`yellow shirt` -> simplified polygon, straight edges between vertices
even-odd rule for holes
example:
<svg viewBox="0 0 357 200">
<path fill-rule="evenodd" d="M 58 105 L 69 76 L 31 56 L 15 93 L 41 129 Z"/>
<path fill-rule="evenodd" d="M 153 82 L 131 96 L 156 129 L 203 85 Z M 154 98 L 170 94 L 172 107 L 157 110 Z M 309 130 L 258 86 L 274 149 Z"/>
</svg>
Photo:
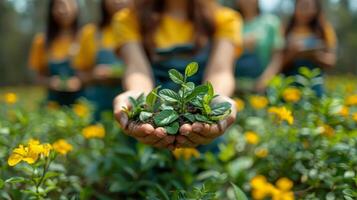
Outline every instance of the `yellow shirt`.
<svg viewBox="0 0 357 200">
<path fill-rule="evenodd" d="M 189 21 L 185 21 L 176 19 L 167 15 L 164 15 L 154 35 L 154 42 L 157 48 L 168 48 L 177 45 L 191 43 L 193 42 L 194 32 L 193 24 Z M 223 7 L 220 7 L 215 10 L 214 16 L 216 27 L 216 31 L 213 39 L 227 39 L 237 46 L 238 51 L 241 51 L 242 41 L 241 31 L 242 27 L 242 18 L 238 13 L 231 9 Z M 116 42 L 116 47 L 119 48 L 128 43 L 133 42 L 141 42 L 141 37 L 139 29 L 139 23 L 133 10 L 129 9 L 125 9 L 115 14 L 113 22 L 113 26 Z"/>
<path fill-rule="evenodd" d="M 337 48 L 337 37 L 333 27 L 330 23 L 326 23 L 323 25 L 323 29 L 325 36 L 325 44 L 328 49 L 332 49 L 333 50 Z M 302 38 L 311 36 L 313 33 L 310 29 L 306 28 L 294 28 L 292 31 L 291 36 L 294 38 Z"/>
<path fill-rule="evenodd" d="M 73 38 L 70 36 L 63 37 L 59 37 L 54 40 L 49 47 L 48 49 L 46 46 L 46 39 L 44 34 L 37 34 L 34 39 L 33 42 L 32 46 L 30 50 L 29 60 L 29 64 L 30 68 L 34 70 L 39 72 L 43 72 L 47 70 L 47 66 L 49 61 L 52 60 L 61 60 L 65 59 L 69 57 L 71 53 L 70 53 L 73 46 Z"/>
<path fill-rule="evenodd" d="M 93 24 L 89 24 L 84 26 L 81 31 L 79 37 L 79 46 L 78 50 L 75 55 L 73 60 L 73 64 L 77 69 L 82 70 L 86 70 L 90 69 L 94 66 L 97 52 L 100 48 L 110 49 L 114 49 L 115 45 L 115 39 L 112 27 L 110 26 L 104 27 L 99 33 L 97 26 Z"/>
</svg>

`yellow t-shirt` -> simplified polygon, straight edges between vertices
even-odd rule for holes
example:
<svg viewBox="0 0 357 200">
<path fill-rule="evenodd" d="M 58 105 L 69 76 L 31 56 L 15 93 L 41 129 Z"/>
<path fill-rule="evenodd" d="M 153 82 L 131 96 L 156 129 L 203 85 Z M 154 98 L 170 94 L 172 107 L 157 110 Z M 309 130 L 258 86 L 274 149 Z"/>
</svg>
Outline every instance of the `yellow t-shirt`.
<svg viewBox="0 0 357 200">
<path fill-rule="evenodd" d="M 42 34 L 37 34 L 34 39 L 33 42 L 32 46 L 30 50 L 29 63 L 30 68 L 34 70 L 39 72 L 43 72 L 47 70 L 47 66 L 49 61 L 52 60 L 62 60 L 68 58 L 70 55 L 71 50 L 73 43 L 73 38 L 69 36 L 67 37 L 60 37 L 54 40 L 49 47 L 48 49 L 46 46 L 46 40 L 45 35 L 41 33 Z"/>
<path fill-rule="evenodd" d="M 325 44 L 328 49 L 332 49 L 333 50 L 337 48 L 337 37 L 333 27 L 330 23 L 325 23 L 323 26 L 323 28 L 325 36 Z M 295 28 L 292 30 L 291 37 L 298 38 L 302 38 L 311 36 L 313 34 L 310 29 L 306 28 Z"/>
<path fill-rule="evenodd" d="M 75 55 L 73 60 L 73 64 L 76 69 L 82 70 L 86 70 L 90 69 L 94 66 L 97 52 L 101 48 L 110 49 L 114 49 L 116 43 L 112 27 L 110 26 L 104 27 L 99 33 L 97 26 L 93 24 L 89 24 L 84 26 L 81 31 L 79 35 L 79 47 Z"/>
<path fill-rule="evenodd" d="M 194 32 L 194 28 L 192 22 L 176 19 L 167 15 L 164 15 L 154 35 L 154 42 L 157 48 L 168 48 L 177 45 L 191 43 L 193 42 Z M 227 39 L 237 46 L 239 52 L 241 51 L 242 41 L 241 31 L 242 27 L 242 18 L 238 13 L 231 9 L 224 7 L 220 7 L 215 10 L 214 16 L 216 27 L 216 31 L 213 39 Z M 125 9 L 115 14 L 113 22 L 113 26 L 116 42 L 116 47 L 119 48 L 128 43 L 133 42 L 141 42 L 141 37 L 139 27 L 139 23 L 134 11 L 130 9 Z"/>
</svg>

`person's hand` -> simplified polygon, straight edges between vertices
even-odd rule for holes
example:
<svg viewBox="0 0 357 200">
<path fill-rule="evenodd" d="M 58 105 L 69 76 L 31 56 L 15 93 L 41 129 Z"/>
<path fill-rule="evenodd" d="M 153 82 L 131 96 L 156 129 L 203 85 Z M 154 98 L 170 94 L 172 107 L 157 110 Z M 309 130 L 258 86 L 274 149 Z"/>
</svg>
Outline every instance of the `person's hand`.
<svg viewBox="0 0 357 200">
<path fill-rule="evenodd" d="M 99 65 L 95 67 L 93 71 L 93 75 L 94 79 L 99 80 L 105 80 L 111 77 L 112 75 L 112 69 L 107 65 Z"/>
<path fill-rule="evenodd" d="M 61 87 L 61 78 L 60 80 L 59 76 L 53 76 L 49 78 L 48 86 L 51 90 L 60 91 Z"/>
<path fill-rule="evenodd" d="M 227 128 L 231 126 L 234 122 L 236 118 L 236 113 L 237 113 L 234 101 L 227 97 L 220 96 L 216 98 L 214 103 L 225 102 L 229 102 L 232 106 L 232 111 L 229 116 L 228 116 L 217 124 L 208 124 L 196 122 L 191 125 L 189 124 L 185 124 L 180 127 L 180 134 L 176 137 L 176 141 L 175 148 L 191 147 L 195 147 L 201 145 L 205 145 L 210 143 L 219 136 L 223 135 Z"/>
<path fill-rule="evenodd" d="M 66 91 L 71 92 L 76 92 L 80 90 L 82 86 L 82 82 L 81 81 L 78 77 L 70 77 L 66 82 Z"/>
<path fill-rule="evenodd" d="M 155 129 L 151 124 L 137 124 L 139 123 L 129 121 L 127 114 L 123 110 L 126 106 L 129 110 L 131 106 L 128 99 L 130 97 L 136 98 L 142 93 L 138 92 L 132 91 L 127 91 L 117 96 L 114 101 L 114 114 L 116 119 L 119 123 L 125 134 L 135 138 L 140 142 L 158 148 L 166 148 L 172 150 L 174 149 L 175 136 L 171 136 L 167 134 L 164 128 L 160 127 Z"/>
<path fill-rule="evenodd" d="M 266 90 L 268 85 L 266 80 L 262 79 L 257 79 L 259 80 L 255 83 L 254 88 L 254 92 L 261 94 L 263 94 Z"/>
</svg>

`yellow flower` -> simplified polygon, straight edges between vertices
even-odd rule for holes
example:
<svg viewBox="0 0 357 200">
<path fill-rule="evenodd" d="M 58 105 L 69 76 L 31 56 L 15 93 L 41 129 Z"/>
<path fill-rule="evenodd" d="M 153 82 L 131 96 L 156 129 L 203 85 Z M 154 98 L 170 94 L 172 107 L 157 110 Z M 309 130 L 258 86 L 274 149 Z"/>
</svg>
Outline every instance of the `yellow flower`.
<svg viewBox="0 0 357 200">
<path fill-rule="evenodd" d="M 200 157 L 200 153 L 197 149 L 193 148 L 178 148 L 173 151 L 173 155 L 174 155 L 176 159 L 183 158 L 186 160 L 188 160 L 193 157 L 198 158 Z"/>
<path fill-rule="evenodd" d="M 15 104 L 17 101 L 17 95 L 14 93 L 6 93 L 4 97 L 6 103 L 9 104 Z"/>
<path fill-rule="evenodd" d="M 73 146 L 66 141 L 67 140 L 61 139 L 59 140 L 58 140 L 52 144 L 54 150 L 59 153 L 63 155 L 65 155 L 69 152 L 73 150 Z"/>
<path fill-rule="evenodd" d="M 292 112 L 285 107 L 273 107 L 269 108 L 268 112 L 274 114 L 278 119 L 281 122 L 285 120 L 287 122 L 291 125 L 294 123 L 294 117 L 292 116 Z"/>
<path fill-rule="evenodd" d="M 260 148 L 262 149 L 258 149 L 255 151 L 255 155 L 260 158 L 264 158 L 267 157 L 269 152 L 268 151 L 266 148 Z"/>
<path fill-rule="evenodd" d="M 286 89 L 285 89 L 283 93 L 283 97 L 286 102 L 290 102 L 294 103 L 298 102 L 301 98 L 301 91 L 295 88 L 288 88 Z"/>
<path fill-rule="evenodd" d="M 352 117 L 355 122 L 357 122 L 357 112 L 355 113 L 354 113 Z"/>
<path fill-rule="evenodd" d="M 50 153 L 50 152 L 53 148 L 51 144 L 46 144 L 48 143 L 44 144 L 43 145 L 43 152 L 42 152 L 45 157 L 48 157 Z"/>
<path fill-rule="evenodd" d="M 245 105 L 245 104 L 243 100 L 239 98 L 235 98 L 237 99 L 234 99 L 236 105 L 237 111 L 238 112 L 242 111 L 243 109 L 244 111 Z"/>
<path fill-rule="evenodd" d="M 277 188 L 283 191 L 288 191 L 292 189 L 293 187 L 293 182 L 289 179 L 285 177 L 278 179 L 276 183 Z"/>
<path fill-rule="evenodd" d="M 250 103 L 253 108 L 257 109 L 261 109 L 265 108 L 268 104 L 269 103 L 267 98 L 263 96 L 252 96 L 250 99 Z"/>
<path fill-rule="evenodd" d="M 349 108 L 346 106 L 342 106 L 338 114 L 341 116 L 346 117 L 350 116 L 349 115 Z"/>
<path fill-rule="evenodd" d="M 249 131 L 245 133 L 245 139 L 249 144 L 253 144 L 254 145 L 258 143 L 260 139 L 257 133 L 250 131 Z"/>
<path fill-rule="evenodd" d="M 273 197 L 272 200 L 294 200 L 294 193 L 291 191 L 290 191 L 274 190 L 272 194 L 273 194 L 272 197 Z"/>
<path fill-rule="evenodd" d="M 8 160 L 8 164 L 11 166 L 16 166 L 19 162 L 23 161 L 29 163 L 27 164 L 32 164 L 36 162 L 41 155 L 45 157 L 49 156 L 49 154 L 52 148 L 50 144 L 41 144 L 38 140 L 30 139 L 27 146 L 21 145 L 19 145 L 19 147 L 14 149 Z"/>
<path fill-rule="evenodd" d="M 322 126 L 322 135 L 327 136 L 325 137 L 330 137 L 334 136 L 335 132 L 335 130 L 330 126 L 326 124 L 325 124 L 323 125 Z"/>
<path fill-rule="evenodd" d="M 18 163 L 22 161 L 22 160 L 27 154 L 27 150 L 23 145 L 19 145 L 19 147 L 14 149 L 8 160 L 8 165 L 10 166 L 14 166 L 18 164 Z"/>
<path fill-rule="evenodd" d="M 348 96 L 347 95 L 345 102 L 346 105 L 349 106 L 353 106 L 357 105 L 357 94 L 352 95 Z"/>
<path fill-rule="evenodd" d="M 72 106 L 74 107 L 72 108 L 74 113 L 78 116 L 83 118 L 87 116 L 88 116 L 89 112 L 89 110 L 88 106 L 83 103 L 79 103 Z"/>
<path fill-rule="evenodd" d="M 82 130 L 82 134 L 86 139 L 95 138 L 104 138 L 105 136 L 105 130 L 103 126 L 101 125 L 92 125 L 87 127 Z"/>
<path fill-rule="evenodd" d="M 265 177 L 261 175 L 257 175 L 259 176 L 254 177 L 250 182 L 251 187 L 253 188 L 252 193 L 252 195 L 253 199 L 258 200 L 260 200 L 272 195 L 272 193 L 275 189 L 273 185 L 268 182 L 267 181 Z"/>
</svg>

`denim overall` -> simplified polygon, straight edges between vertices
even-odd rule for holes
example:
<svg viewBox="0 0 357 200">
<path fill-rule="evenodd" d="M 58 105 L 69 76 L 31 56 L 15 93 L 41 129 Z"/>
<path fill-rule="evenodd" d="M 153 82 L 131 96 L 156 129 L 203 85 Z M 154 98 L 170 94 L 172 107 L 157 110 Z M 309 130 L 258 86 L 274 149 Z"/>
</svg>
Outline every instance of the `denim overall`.
<svg viewBox="0 0 357 200">
<path fill-rule="evenodd" d="M 65 60 L 55 61 L 53 60 L 49 61 L 49 74 L 51 77 L 54 76 L 58 76 L 62 79 L 66 79 L 72 77 L 76 75 L 75 71 L 72 67 L 70 61 L 70 59 L 63 59 Z M 68 106 L 74 104 L 76 101 L 81 95 L 81 91 L 76 92 L 72 92 L 56 91 L 49 89 L 48 94 L 48 101 L 51 101 L 56 102 L 60 105 L 64 106 Z"/>
<path fill-rule="evenodd" d="M 296 59 L 292 64 L 291 68 L 288 69 L 282 72 L 286 76 L 295 76 L 299 74 L 299 69 L 302 67 L 306 67 L 311 70 L 318 68 L 319 68 L 316 64 L 310 60 L 306 59 Z M 321 41 L 319 38 L 312 36 L 304 39 L 304 45 L 306 49 L 312 49 L 316 47 L 321 45 Z M 325 92 L 323 83 L 321 84 L 319 84 L 312 87 L 312 89 L 318 97 L 322 97 L 324 93 Z M 323 72 L 321 72 L 319 76 L 318 74 L 318 77 L 323 77 Z"/>
<path fill-rule="evenodd" d="M 194 46 L 190 44 L 177 46 L 169 49 L 156 49 L 156 55 L 161 59 L 152 63 L 153 72 L 155 81 L 155 85 L 160 85 L 164 88 L 168 88 L 176 90 L 180 87 L 171 81 L 168 74 L 168 71 L 173 68 L 184 74 L 187 65 L 192 62 L 197 62 L 199 66 L 199 69 L 196 75 L 187 80 L 194 83 L 197 85 L 202 84 L 204 72 L 210 55 L 210 45 L 207 45 L 206 47 L 195 53 L 194 50 Z M 218 138 L 209 145 L 202 146 L 198 148 L 201 152 L 206 152 L 208 151 L 216 153 L 219 151 L 218 146 L 219 143 L 222 142 L 223 138 Z"/>
<path fill-rule="evenodd" d="M 242 78 L 250 78 L 255 79 L 257 78 L 263 73 L 264 69 L 261 63 L 260 59 L 256 53 L 250 52 L 244 52 L 242 56 L 236 61 L 235 72 L 235 77 Z"/>
<path fill-rule="evenodd" d="M 122 92 L 122 88 L 121 85 L 112 86 L 102 85 L 96 85 L 92 86 L 88 86 L 85 90 L 85 97 L 94 104 L 95 108 L 95 119 L 98 120 L 100 119 L 100 116 L 103 111 L 111 111 L 113 108 L 113 100 L 118 94 Z M 96 59 L 96 66 L 102 64 L 106 65 L 110 65 L 114 67 L 120 67 L 122 66 L 122 62 L 117 58 L 113 50 L 112 49 L 108 49 L 102 48 L 97 52 Z"/>
</svg>

